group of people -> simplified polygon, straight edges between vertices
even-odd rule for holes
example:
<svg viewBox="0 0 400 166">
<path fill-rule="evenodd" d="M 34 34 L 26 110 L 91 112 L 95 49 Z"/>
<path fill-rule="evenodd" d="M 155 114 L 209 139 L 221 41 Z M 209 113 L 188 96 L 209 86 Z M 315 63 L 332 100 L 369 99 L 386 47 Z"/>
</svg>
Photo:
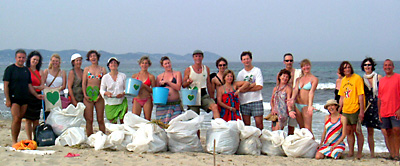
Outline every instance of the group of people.
<svg viewBox="0 0 400 166">
<path fill-rule="evenodd" d="M 4 93 L 6 97 L 6 106 L 11 107 L 12 117 L 12 141 L 16 144 L 20 129 L 22 117 L 26 119 L 26 130 L 28 139 L 32 139 L 32 131 L 38 124 L 43 96 L 40 91 L 46 88 L 58 88 L 62 99 L 64 89 L 68 86 L 68 101 L 76 106 L 78 102 L 83 102 L 86 106 L 84 116 L 86 120 L 86 132 L 88 136 L 93 134 L 93 120 L 95 107 L 99 130 L 105 133 L 104 113 L 109 121 L 113 123 L 123 123 L 123 118 L 128 109 L 128 102 L 125 95 L 126 75 L 118 71 L 120 61 L 114 57 L 109 58 L 107 62 L 108 74 L 106 69 L 98 64 L 101 55 L 96 50 L 90 50 L 85 57 L 92 64 L 82 69 L 82 56 L 76 53 L 71 56 L 71 63 L 72 67 L 67 76 L 66 72 L 60 69 L 61 59 L 59 55 L 52 54 L 49 65 L 44 71 L 40 70 L 43 60 L 41 54 L 37 51 L 32 51 L 27 58 L 25 50 L 17 50 L 15 55 L 16 63 L 8 66 L 4 73 Z M 217 72 L 212 78 L 209 67 L 203 64 L 204 53 L 200 50 L 195 50 L 192 55 L 194 64 L 186 68 L 183 74 L 179 71 L 173 71 L 170 59 L 166 56 L 161 58 L 160 64 L 165 70 L 156 77 L 147 71 L 152 64 L 148 56 L 144 56 L 139 59 L 140 72 L 131 76 L 142 82 L 138 95 L 132 99 L 132 112 L 140 116 L 143 109 L 145 119 L 150 120 L 153 107 L 152 87 L 164 87 L 169 89 L 167 103 L 163 105 L 156 105 L 156 119 L 166 123 L 181 114 L 183 110 L 179 92 L 181 88 L 197 90 L 196 104 L 187 107 L 199 114 L 200 108 L 213 114 L 213 118 L 221 118 L 227 121 L 234 120 L 242 120 L 247 125 L 251 125 L 251 116 L 253 116 L 256 128 L 263 129 L 263 117 L 264 113 L 262 92 L 263 86 L 263 77 L 261 69 L 252 65 L 252 53 L 248 51 L 241 52 L 240 59 L 244 67 L 236 76 L 233 71 L 228 69 L 228 61 L 224 58 L 219 58 L 216 62 Z M 372 58 L 366 58 L 362 63 L 361 69 L 366 73 L 362 78 L 356 74 L 348 61 L 343 61 L 338 70 L 340 78 L 336 82 L 336 100 L 328 100 L 325 108 L 331 113 L 325 117 L 325 127 L 316 159 L 327 157 L 339 158 L 345 147 L 343 141 L 347 135 L 350 157 L 354 154 L 355 134 L 357 138 L 358 148 L 357 158 L 361 157 L 364 139 L 362 134 L 356 126 L 362 122 L 368 129 L 368 141 L 372 157 L 374 157 L 374 147 L 373 128 L 380 128 L 383 134 L 392 159 L 399 160 L 400 124 L 400 102 L 395 100 L 400 100 L 400 75 L 393 73 L 394 63 L 388 59 L 384 63 L 385 78 L 374 72 L 376 64 Z M 293 69 L 294 57 L 290 52 L 283 56 L 284 68 L 277 74 L 276 82 L 271 99 L 271 114 L 277 116 L 277 120 L 272 123 L 272 130 L 282 130 L 288 125 L 288 134 L 293 134 L 294 129 L 297 125 L 301 128 L 306 128 L 312 133 L 313 100 L 319 79 L 311 73 L 311 63 L 307 58 L 300 62 L 301 69 Z M 45 117 L 49 116 L 47 111 Z"/>
</svg>

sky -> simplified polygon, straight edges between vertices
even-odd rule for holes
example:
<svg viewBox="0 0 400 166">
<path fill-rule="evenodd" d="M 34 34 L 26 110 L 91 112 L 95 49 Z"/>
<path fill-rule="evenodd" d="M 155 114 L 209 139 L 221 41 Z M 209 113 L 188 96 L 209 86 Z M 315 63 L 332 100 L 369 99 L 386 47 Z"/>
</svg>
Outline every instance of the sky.
<svg viewBox="0 0 400 166">
<path fill-rule="evenodd" d="M 59 0 L 55 1 L 39 0 L 32 1 L 12 0 L 1 0 L 0 5 L 0 49 L 15 49 L 19 48 L 42 49 L 57 51 L 71 49 L 86 50 L 95 49 L 119 54 L 132 52 L 188 54 L 198 49 L 215 53 L 224 57 L 231 61 L 240 61 L 240 55 L 242 51 L 251 51 L 253 55 L 253 61 L 261 62 L 282 61 L 282 57 L 286 52 L 291 52 L 296 60 L 307 58 L 313 61 L 341 61 L 345 60 L 362 61 L 367 55 L 379 60 L 389 59 L 400 60 L 400 0 L 388 0 L 382 1 L 376 0 L 350 1 L 346 0 L 328 1 L 302 0 L 228 0 L 163 0 L 119 0 L 115 1 L 107 0 Z"/>
</svg>

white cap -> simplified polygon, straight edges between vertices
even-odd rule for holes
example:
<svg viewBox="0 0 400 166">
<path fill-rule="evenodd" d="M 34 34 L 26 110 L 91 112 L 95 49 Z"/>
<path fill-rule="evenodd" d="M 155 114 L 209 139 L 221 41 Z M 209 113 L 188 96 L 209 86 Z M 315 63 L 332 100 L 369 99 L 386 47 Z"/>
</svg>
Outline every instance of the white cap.
<svg viewBox="0 0 400 166">
<path fill-rule="evenodd" d="M 76 59 L 78 58 L 82 58 L 82 56 L 78 53 L 74 53 L 71 57 L 71 62 Z"/>
<path fill-rule="evenodd" d="M 108 63 L 110 63 L 112 59 L 113 60 L 114 60 L 118 62 L 119 65 L 120 61 L 115 57 L 111 57 L 108 59 Z"/>
</svg>

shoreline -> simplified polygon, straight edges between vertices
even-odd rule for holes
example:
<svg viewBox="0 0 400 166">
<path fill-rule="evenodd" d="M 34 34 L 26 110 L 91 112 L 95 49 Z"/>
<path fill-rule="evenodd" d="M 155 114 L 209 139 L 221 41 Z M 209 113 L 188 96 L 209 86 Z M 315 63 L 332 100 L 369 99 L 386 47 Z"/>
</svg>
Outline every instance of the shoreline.
<svg viewBox="0 0 400 166">
<path fill-rule="evenodd" d="M 124 164 L 147 165 L 151 164 L 164 165 L 214 165 L 213 155 L 205 152 L 190 152 L 176 153 L 168 152 L 141 154 L 130 152 L 126 150 L 121 151 L 107 150 L 109 149 L 97 151 L 90 147 L 78 148 L 56 146 L 44 147 L 38 147 L 38 150 L 54 150 L 55 153 L 48 155 L 40 155 L 28 154 L 7 150 L 5 147 L 11 146 L 11 120 L 0 120 L 0 135 L 3 135 L 0 139 L 0 159 L 8 165 L 53 165 L 56 163 L 62 166 L 71 165 L 120 165 Z M 368 153 L 363 153 L 363 157 L 359 160 L 352 157 L 346 157 L 337 160 L 329 159 L 318 160 L 307 158 L 297 158 L 278 156 L 272 156 L 262 155 L 258 156 L 246 155 L 226 155 L 216 154 L 216 165 L 264 165 L 268 164 L 273 165 L 280 165 L 295 164 L 299 166 L 321 165 L 328 164 L 331 166 L 336 165 L 400 165 L 400 161 L 387 160 L 383 158 L 388 156 L 387 152 L 375 154 L 377 158 L 371 158 Z M 19 137 L 19 141 L 27 138 L 24 128 L 24 123 L 22 123 L 21 130 Z M 201 139 L 202 145 L 205 146 L 205 130 L 201 130 Z M 71 158 L 63 157 L 69 153 L 77 153 L 81 156 Z M 347 156 L 347 151 L 345 151 L 344 156 Z"/>
</svg>

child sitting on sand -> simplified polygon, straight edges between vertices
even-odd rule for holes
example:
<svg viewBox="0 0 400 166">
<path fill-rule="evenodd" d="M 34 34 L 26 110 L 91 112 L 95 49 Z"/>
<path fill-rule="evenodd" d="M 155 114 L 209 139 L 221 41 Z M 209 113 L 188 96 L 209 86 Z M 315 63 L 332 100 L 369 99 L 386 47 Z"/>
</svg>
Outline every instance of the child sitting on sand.
<svg viewBox="0 0 400 166">
<path fill-rule="evenodd" d="M 346 117 L 339 114 L 338 109 L 339 105 L 336 101 L 335 99 L 331 99 L 329 100 L 328 100 L 324 107 L 324 108 L 328 110 L 330 114 L 325 117 L 325 125 L 324 130 L 322 134 L 321 142 L 318 148 L 318 150 L 315 156 L 316 159 L 323 159 L 325 156 L 334 158 L 335 159 L 339 158 L 342 154 L 342 153 L 345 149 L 345 145 L 343 141 L 345 139 L 346 135 L 346 129 L 347 121 Z"/>
</svg>

